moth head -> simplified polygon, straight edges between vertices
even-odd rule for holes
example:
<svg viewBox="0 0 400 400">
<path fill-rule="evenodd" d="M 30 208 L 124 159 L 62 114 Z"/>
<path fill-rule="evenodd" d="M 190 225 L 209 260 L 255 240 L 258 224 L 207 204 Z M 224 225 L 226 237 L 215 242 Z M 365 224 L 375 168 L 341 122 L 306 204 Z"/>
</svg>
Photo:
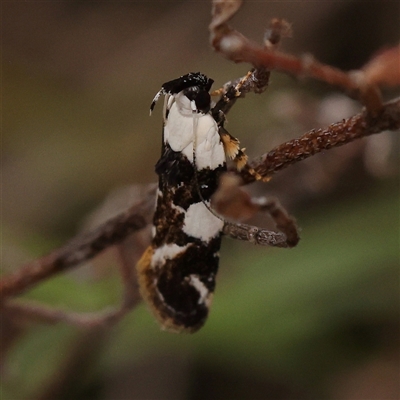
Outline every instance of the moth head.
<svg viewBox="0 0 400 400">
<path fill-rule="evenodd" d="M 205 114 L 209 112 L 211 104 L 211 98 L 209 92 L 202 87 L 198 86 L 192 86 L 183 90 L 183 94 L 190 102 L 191 110 L 198 113 L 200 112 Z"/>
<path fill-rule="evenodd" d="M 209 92 L 214 81 L 203 74 L 198 72 L 194 73 L 189 73 L 171 81 L 169 81 L 163 84 L 161 90 L 157 93 L 152 102 L 150 108 L 150 114 L 161 94 L 174 96 L 176 98 L 181 97 L 182 102 L 181 106 L 187 109 L 186 104 L 190 105 L 188 109 L 194 112 L 198 112 L 207 113 L 210 109 L 211 98 L 210 97 Z M 176 96 L 181 93 L 189 100 L 189 104 L 180 96 Z"/>
</svg>

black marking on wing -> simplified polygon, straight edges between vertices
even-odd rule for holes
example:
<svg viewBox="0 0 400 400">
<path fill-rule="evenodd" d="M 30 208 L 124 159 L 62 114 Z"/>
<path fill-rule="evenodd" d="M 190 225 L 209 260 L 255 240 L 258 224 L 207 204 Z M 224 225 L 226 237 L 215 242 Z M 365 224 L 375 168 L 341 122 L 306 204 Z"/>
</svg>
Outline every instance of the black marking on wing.
<svg viewBox="0 0 400 400">
<path fill-rule="evenodd" d="M 169 313 L 169 317 L 173 318 L 175 322 L 187 328 L 194 329 L 203 325 L 207 317 L 209 311 L 207 305 L 200 301 L 200 292 L 190 284 L 190 276 L 195 274 L 211 294 L 215 288 L 215 277 L 217 273 L 219 260 L 218 253 L 221 244 L 220 235 L 211 241 L 207 246 L 202 243 L 197 243 L 189 247 L 182 253 L 172 260 L 167 260 L 159 274 L 157 288 L 162 295 L 166 304 L 173 309 Z"/>
<path fill-rule="evenodd" d="M 161 184 L 162 181 L 162 186 L 176 186 L 180 183 L 190 182 L 193 178 L 194 174 L 194 170 L 192 164 L 181 152 L 177 152 L 173 151 L 168 143 L 163 146 L 163 153 L 161 157 L 157 163 L 155 167 L 155 171 L 159 176 Z"/>
<path fill-rule="evenodd" d="M 159 186 L 161 193 L 158 197 L 156 209 L 153 221 L 156 231 L 155 237 L 153 239 L 153 246 L 158 247 L 164 244 L 168 244 L 175 243 L 182 246 L 189 242 L 193 242 L 195 238 L 190 237 L 183 231 L 183 227 L 185 215 L 179 208 L 185 211 L 193 204 L 198 203 L 202 201 L 199 195 L 197 185 L 198 184 L 204 200 L 209 200 L 217 188 L 220 174 L 227 170 L 225 164 L 213 170 L 206 168 L 197 172 L 197 183 L 194 174 L 193 164 L 183 155 L 179 153 L 180 160 L 178 172 L 172 171 L 167 168 L 164 173 L 160 173 Z"/>
</svg>

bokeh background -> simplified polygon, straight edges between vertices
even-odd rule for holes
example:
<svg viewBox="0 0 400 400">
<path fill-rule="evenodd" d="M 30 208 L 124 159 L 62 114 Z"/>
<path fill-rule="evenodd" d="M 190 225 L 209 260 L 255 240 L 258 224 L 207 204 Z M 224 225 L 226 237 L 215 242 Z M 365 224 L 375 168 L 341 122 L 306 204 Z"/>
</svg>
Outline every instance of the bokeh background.
<svg viewBox="0 0 400 400">
<path fill-rule="evenodd" d="M 275 194 L 297 219 L 303 240 L 292 250 L 261 248 L 224 239 L 217 288 L 210 318 L 202 330 L 191 336 L 162 333 L 143 303 L 112 329 L 81 330 L 64 324 L 48 325 L 2 318 L 1 399 L 317 399 L 399 399 L 399 142 L 398 133 L 388 132 L 318 155 L 278 174 L 269 184 L 256 184 L 249 188 L 255 195 Z M 148 118 L 150 102 L 162 83 L 191 71 L 200 71 L 215 79 L 215 88 L 246 73 L 248 65 L 231 63 L 214 53 L 208 43 L 210 1 L 50 2 L 8 2 L 2 2 L 2 274 L 60 245 L 82 228 L 88 215 L 98 208 L 110 193 L 129 191 L 155 181 L 154 165 L 159 155 L 161 136 L 161 106 Z M 399 1 L 331 2 L 247 1 L 233 21 L 235 27 L 250 38 L 260 41 L 271 17 L 282 17 L 293 24 L 293 37 L 284 41 L 283 49 L 297 55 L 311 53 L 319 60 L 347 70 L 361 67 L 378 49 L 398 43 L 400 20 Z M 306 79 L 298 80 L 273 72 L 269 91 L 261 96 L 249 95 L 230 112 L 228 130 L 240 139 L 250 156 L 258 156 L 285 140 L 359 112 L 362 107 L 327 85 Z M 115 256 L 108 253 L 91 265 L 49 280 L 23 296 L 74 311 L 94 311 L 118 302 L 121 290 Z M 266 227 L 271 222 L 263 215 L 250 222 Z M 394 90 L 383 93 L 387 99 L 399 95 Z"/>
</svg>

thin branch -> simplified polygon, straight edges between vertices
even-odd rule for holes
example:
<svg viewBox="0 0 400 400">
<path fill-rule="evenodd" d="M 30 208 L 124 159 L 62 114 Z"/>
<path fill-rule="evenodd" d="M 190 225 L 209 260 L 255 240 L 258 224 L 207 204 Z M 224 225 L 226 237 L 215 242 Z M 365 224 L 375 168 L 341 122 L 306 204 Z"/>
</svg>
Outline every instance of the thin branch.
<svg viewBox="0 0 400 400">
<path fill-rule="evenodd" d="M 378 85 L 383 83 L 394 86 L 400 83 L 400 66 L 399 61 L 400 47 L 396 47 L 378 57 L 376 62 L 369 63 L 364 70 L 345 72 L 333 67 L 319 62 L 310 55 L 305 55 L 299 58 L 277 50 L 273 47 L 261 46 L 251 41 L 239 32 L 232 28 L 228 23 L 241 7 L 242 0 L 213 0 L 212 20 L 209 26 L 210 36 L 210 41 L 214 49 L 228 59 L 237 62 L 247 62 L 258 68 L 263 67 L 269 70 L 275 70 L 285 72 L 300 78 L 308 76 L 341 88 L 359 99 L 366 107 L 369 113 L 375 115 L 382 109 L 382 99 Z M 383 75 L 390 75 L 390 79 L 384 78 Z"/>
<path fill-rule="evenodd" d="M 66 322 L 72 325 L 82 328 L 107 327 L 113 326 L 137 305 L 140 303 L 141 299 L 138 288 L 137 278 L 131 263 L 136 260 L 127 260 L 121 244 L 117 245 L 119 260 L 118 264 L 123 286 L 123 294 L 121 304 L 116 307 L 108 307 L 103 310 L 94 312 L 85 312 L 81 313 L 64 310 L 60 308 L 50 306 L 33 301 L 6 299 L 2 305 L 4 314 L 15 318 L 40 321 L 45 323 L 54 324 L 60 322 Z"/>
<path fill-rule="evenodd" d="M 260 66 L 251 70 L 244 76 L 233 81 L 228 82 L 220 89 L 212 93 L 212 95 L 220 95 L 220 99 L 212 109 L 212 113 L 213 117 L 219 126 L 223 126 L 225 116 L 235 103 L 238 98 L 244 98 L 247 93 L 252 92 L 260 94 L 266 91 L 269 84 L 270 74 L 270 70 L 264 66 Z M 275 18 L 271 21 L 270 25 L 265 34 L 264 39 L 264 48 L 272 50 L 278 49 L 282 38 L 290 35 L 290 25 L 284 20 Z"/>
<path fill-rule="evenodd" d="M 27 301 L 19 300 L 8 300 L 4 302 L 3 307 L 8 314 L 18 318 L 26 318 L 30 320 L 36 320 L 42 322 L 53 324 L 60 322 L 65 322 L 83 328 L 87 328 L 111 326 L 121 319 L 139 303 L 139 299 L 134 303 L 128 303 L 123 302 L 117 307 L 110 307 L 98 312 L 84 312 L 82 313 L 67 311 L 42 304 L 31 300 Z"/>
<path fill-rule="evenodd" d="M 265 245 L 284 248 L 290 248 L 296 246 L 300 239 L 296 222 L 294 218 L 287 213 L 287 212 L 276 198 L 264 198 L 264 203 L 261 207 L 270 214 L 280 232 L 273 231 L 246 224 L 226 222 L 223 229 L 224 234 L 234 239 L 242 240 L 259 245 Z"/>
<path fill-rule="evenodd" d="M 230 173 L 226 173 L 221 176 L 217 190 L 212 197 L 212 206 L 215 211 L 228 220 L 234 220 L 234 223 L 226 222 L 224 228 L 224 234 L 231 238 L 248 241 L 256 244 L 288 248 L 296 246 L 300 239 L 295 219 L 288 214 L 277 198 L 271 197 L 263 197 L 253 198 L 241 187 L 242 179 L 238 176 Z M 246 220 L 255 215 L 260 211 L 269 213 L 280 232 L 276 232 L 237 222 L 242 220 Z"/>
<path fill-rule="evenodd" d="M 13 274 L 3 277 L 0 282 L 0 301 L 10 296 L 22 293 L 44 279 L 65 271 L 86 261 L 94 257 L 107 248 L 121 242 L 131 233 L 146 227 L 150 221 L 154 206 L 155 188 L 153 184 L 141 202 L 131 207 L 126 211 L 109 220 L 92 231 L 86 232 L 77 236 L 64 246 L 51 252 L 50 254 L 28 263 Z"/>
<path fill-rule="evenodd" d="M 254 181 L 257 179 L 268 181 L 271 175 L 291 165 L 314 155 L 322 151 L 326 150 L 346 144 L 363 137 L 389 130 L 396 130 L 400 129 L 400 97 L 384 104 L 383 108 L 377 117 L 373 117 L 365 111 L 361 113 L 339 122 L 332 124 L 325 128 L 311 130 L 300 137 L 286 142 L 278 146 L 269 152 L 252 161 L 239 173 L 246 184 Z"/>
<path fill-rule="evenodd" d="M 210 41 L 214 49 L 225 57 L 235 62 L 248 62 L 256 67 L 263 66 L 271 70 L 276 70 L 288 72 L 296 76 L 310 76 L 328 83 L 332 85 L 336 85 L 350 91 L 358 89 L 357 83 L 346 73 L 338 69 L 319 63 L 310 56 L 300 58 L 278 51 L 275 49 L 270 50 L 251 41 L 239 32 L 232 28 L 228 23 L 233 16 L 237 13 L 241 6 L 242 0 L 213 0 L 212 20 L 209 26 L 210 34 Z"/>
</svg>

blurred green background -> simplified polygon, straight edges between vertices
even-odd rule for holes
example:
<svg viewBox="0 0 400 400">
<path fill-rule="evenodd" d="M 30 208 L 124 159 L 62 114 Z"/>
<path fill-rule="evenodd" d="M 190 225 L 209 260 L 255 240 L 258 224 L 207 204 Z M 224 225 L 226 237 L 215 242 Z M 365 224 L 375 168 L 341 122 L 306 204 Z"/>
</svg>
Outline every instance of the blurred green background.
<svg viewBox="0 0 400 400">
<path fill-rule="evenodd" d="M 111 330 L 81 330 L 63 324 L 51 325 L 31 323 L 2 316 L 1 399 L 399 399 L 399 133 L 388 132 L 324 153 L 281 172 L 269 184 L 257 184 L 248 189 L 255 195 L 275 194 L 297 219 L 303 238 L 295 250 L 261 248 L 224 239 L 217 288 L 209 320 L 201 331 L 191 336 L 162 333 L 143 303 Z M 153 2 L 69 2 L 8 2 L 2 4 L 2 273 L 9 273 L 27 261 L 45 253 L 72 237 L 108 194 L 121 187 L 155 182 L 154 165 L 159 156 L 161 136 L 161 106 L 148 118 L 150 102 L 162 83 L 191 71 L 200 71 L 215 79 L 215 88 L 246 73 L 248 65 L 232 64 L 213 52 L 207 41 L 211 7 L 209 1 Z M 284 41 L 283 48 L 295 54 L 310 53 L 322 61 L 350 71 L 363 65 L 376 50 L 397 43 L 400 8 L 399 2 L 287 2 L 248 2 L 233 20 L 234 26 L 252 39 L 260 41 L 271 17 L 283 17 L 293 24 L 293 37 Z M 359 105 L 323 84 L 309 80 L 299 81 L 273 72 L 269 90 L 261 96 L 249 95 L 234 107 L 229 116 L 228 130 L 240 139 L 250 156 L 256 156 L 312 128 L 324 126 L 360 111 Z M 107 254 L 93 264 L 48 281 L 23 296 L 74 311 L 94 311 L 118 302 L 121 290 L 115 256 Z M 259 216 L 250 222 L 263 226 L 271 224 L 267 217 Z M 384 96 L 391 99 L 399 93 L 387 91 Z"/>
</svg>

